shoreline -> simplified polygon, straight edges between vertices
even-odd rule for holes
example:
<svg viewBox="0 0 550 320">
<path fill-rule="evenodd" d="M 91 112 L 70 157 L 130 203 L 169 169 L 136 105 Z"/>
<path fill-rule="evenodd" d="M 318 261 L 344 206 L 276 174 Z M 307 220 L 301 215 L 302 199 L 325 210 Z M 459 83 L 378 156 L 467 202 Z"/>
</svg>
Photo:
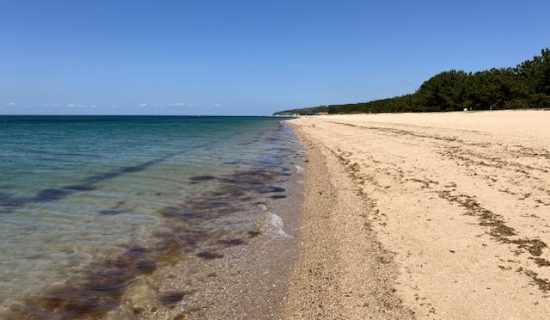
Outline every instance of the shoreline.
<svg viewBox="0 0 550 320">
<path fill-rule="evenodd" d="M 352 175 L 328 149 L 317 141 L 312 140 L 299 127 L 290 122 L 294 126 L 303 146 L 308 149 L 308 161 L 306 167 L 305 198 L 302 207 L 302 221 L 299 232 L 300 242 L 298 258 L 290 276 L 283 319 L 365 319 L 365 314 L 377 318 L 407 319 L 412 318 L 411 312 L 402 306 L 399 298 L 395 296 L 393 286 L 396 276 L 396 269 L 392 262 L 391 254 L 382 248 L 374 235 L 366 218 L 369 211 L 374 210 L 355 188 Z"/>
<path fill-rule="evenodd" d="M 547 111 L 484 112 L 483 113 L 355 115 L 306 117 L 289 120 L 308 152 L 308 157 L 298 259 L 290 278 L 283 319 L 544 319 L 550 312 L 550 217 L 547 213 L 550 206 L 550 136 L 546 133 L 550 115 Z"/>
<path fill-rule="evenodd" d="M 149 297 L 144 301 L 133 298 L 144 296 L 139 287 L 127 293 L 128 300 L 121 313 L 115 311 L 108 315 L 105 319 L 119 319 L 123 316 L 127 316 L 135 306 L 145 305 L 144 311 L 134 317 L 138 319 L 279 319 L 283 307 L 288 275 L 296 258 L 297 246 L 297 233 L 300 217 L 296 209 L 303 202 L 303 172 L 296 167 L 303 165 L 304 156 L 293 130 L 288 125 L 282 124 L 278 136 L 274 146 L 277 150 L 278 161 L 268 161 L 267 168 L 243 177 L 243 187 L 261 188 L 265 187 L 279 189 L 280 193 L 260 193 L 258 198 L 252 199 L 253 207 L 244 219 L 252 221 L 245 223 L 254 230 L 248 232 L 243 242 L 225 245 L 219 256 L 194 262 L 188 258 L 184 257 L 146 281 L 158 288 L 157 291 L 163 292 L 169 303 L 156 307 L 147 301 L 158 301 L 159 297 Z M 223 233 L 229 225 L 213 231 Z M 206 245 L 215 247 L 219 245 L 218 241 Z M 165 293 L 183 293 L 172 297 Z M 267 174 L 271 178 L 263 179 L 263 174 Z M 221 193 L 229 191 L 225 188 Z"/>
<path fill-rule="evenodd" d="M 267 160 L 266 167 L 258 172 L 245 176 L 243 182 L 253 188 L 274 189 L 277 193 L 260 192 L 259 197 L 248 200 L 254 207 L 244 220 L 251 219 L 253 231 L 249 231 L 243 243 L 231 244 L 220 250 L 221 256 L 190 264 L 190 260 L 185 257 L 165 270 L 165 275 L 160 274 L 155 278 L 147 279 L 163 292 L 183 292 L 184 296 L 178 296 L 167 306 L 151 309 L 149 305 L 142 314 L 136 315 L 137 319 L 279 319 L 284 302 L 288 274 L 291 270 L 296 257 L 297 247 L 297 230 L 300 218 L 297 209 L 303 201 L 303 171 L 296 166 L 303 167 L 304 155 L 293 130 L 287 125 L 282 124 L 277 137 L 271 137 L 278 161 Z M 113 313 L 105 317 L 109 319 L 119 319 L 121 314 Z M 134 305 L 141 305 L 142 301 L 129 302 L 127 309 Z M 215 232 L 223 232 L 229 225 Z M 261 178 L 263 174 L 268 174 L 268 179 Z M 219 189 L 221 193 L 229 191 Z M 153 301 L 159 298 L 148 298 Z M 132 291 L 128 297 L 132 299 Z M 216 242 L 209 245 L 216 246 Z"/>
</svg>

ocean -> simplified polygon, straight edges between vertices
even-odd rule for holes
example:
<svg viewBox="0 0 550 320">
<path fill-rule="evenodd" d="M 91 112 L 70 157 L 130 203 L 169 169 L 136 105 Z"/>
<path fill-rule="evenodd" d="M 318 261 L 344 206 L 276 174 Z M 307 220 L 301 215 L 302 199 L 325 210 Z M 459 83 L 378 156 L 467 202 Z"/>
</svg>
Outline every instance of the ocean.
<svg viewBox="0 0 550 320">
<path fill-rule="evenodd" d="M 133 318 L 159 318 L 195 315 L 200 318 L 272 312 L 274 318 L 284 293 L 284 278 L 290 269 L 296 250 L 296 234 L 305 153 L 290 128 L 274 117 L 122 116 L 0 116 L 0 318 L 26 319 Z"/>
</svg>

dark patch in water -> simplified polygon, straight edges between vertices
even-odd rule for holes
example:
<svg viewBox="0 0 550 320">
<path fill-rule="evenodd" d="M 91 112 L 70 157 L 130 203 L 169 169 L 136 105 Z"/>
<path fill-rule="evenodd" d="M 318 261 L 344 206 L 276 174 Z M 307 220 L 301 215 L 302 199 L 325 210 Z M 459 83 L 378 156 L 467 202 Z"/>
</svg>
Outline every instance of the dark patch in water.
<svg viewBox="0 0 550 320">
<path fill-rule="evenodd" d="M 256 192 L 261 193 L 275 193 L 284 192 L 285 190 L 284 188 L 275 186 L 262 186 L 258 188 L 257 187 Z"/>
<path fill-rule="evenodd" d="M 177 291 L 173 292 L 171 292 L 163 294 L 160 298 L 160 302 L 166 307 L 172 308 L 178 303 L 182 301 L 186 294 L 185 292 Z"/>
<path fill-rule="evenodd" d="M 208 251 L 202 251 L 198 253 L 195 255 L 203 259 L 210 260 L 221 258 L 225 255 L 216 252 Z"/>
<path fill-rule="evenodd" d="M 120 214 L 125 213 L 125 211 L 121 209 L 117 209 L 116 208 L 112 209 L 108 209 L 100 210 L 97 212 L 103 215 L 116 215 Z"/>
<path fill-rule="evenodd" d="M 175 218 L 179 219 L 183 221 L 197 219 L 204 219 L 204 215 L 198 212 L 190 211 L 188 209 L 184 208 L 173 207 L 169 207 L 161 210 L 161 214 L 165 217 L 170 218 Z"/>
<path fill-rule="evenodd" d="M 8 318 L 19 319 L 41 319 L 48 318 L 71 319 L 87 316 L 98 317 L 119 305 L 120 299 L 128 283 L 137 276 L 153 272 L 156 268 L 156 260 L 170 255 L 178 247 L 185 245 L 194 246 L 201 239 L 206 239 L 198 232 L 187 232 L 178 238 L 173 233 L 166 237 L 163 244 L 150 251 L 142 247 L 131 247 L 122 255 L 114 259 L 108 259 L 100 263 L 94 263 L 79 277 L 69 280 L 65 284 L 48 288 L 39 296 L 32 296 L 25 300 L 25 305 L 15 305 L 8 311 Z M 175 231 L 188 231 L 179 229 Z M 175 244 L 173 249 L 170 244 Z"/>
<path fill-rule="evenodd" d="M 214 235 L 204 230 L 200 230 L 198 226 L 194 228 L 177 220 L 173 220 L 169 222 L 172 224 L 172 230 L 169 232 L 156 232 L 152 235 L 161 242 L 155 248 L 148 250 L 154 253 L 154 256 L 167 262 L 172 263 L 175 258 L 179 258 L 184 253 L 190 253 L 196 250 L 199 244 L 206 241 L 214 236 Z"/>
<path fill-rule="evenodd" d="M 181 152 L 162 157 L 157 159 L 151 160 L 141 164 L 129 166 L 117 169 L 101 174 L 92 176 L 85 178 L 83 183 L 64 186 L 56 188 L 48 188 L 40 190 L 34 197 L 14 197 L 8 194 L 0 193 L 0 206 L 3 207 L 0 212 L 9 212 L 16 208 L 27 204 L 57 201 L 79 192 L 83 192 L 95 190 L 96 188 L 95 184 L 107 180 L 113 179 L 124 174 L 133 173 L 145 170 L 151 166 L 166 160 L 181 153 Z"/>
<path fill-rule="evenodd" d="M 149 165 L 145 164 L 141 164 L 141 165 L 130 166 L 122 168 L 119 172 L 120 174 L 129 173 L 133 173 L 142 171 L 146 169 Z"/>
<path fill-rule="evenodd" d="M 136 269 L 141 273 L 144 274 L 148 274 L 153 272 L 157 267 L 156 262 L 149 260 L 141 260 L 143 261 L 139 261 L 136 265 Z"/>
<path fill-rule="evenodd" d="M 216 177 L 209 175 L 204 175 L 200 176 L 194 176 L 188 179 L 194 182 L 199 182 L 215 180 L 216 178 Z"/>
<path fill-rule="evenodd" d="M 86 317 L 95 318 L 100 318 L 107 312 L 119 306 L 123 294 L 128 284 L 138 276 L 152 273 L 157 267 L 157 263 L 176 263 L 184 253 L 190 253 L 196 250 L 200 244 L 217 235 L 202 230 L 198 230 L 173 220 L 171 232 L 155 233 L 156 245 L 149 248 L 138 246 L 131 246 L 122 254 L 115 258 L 93 263 L 86 269 L 61 285 L 48 288 L 38 296 L 33 296 L 26 299 L 23 305 L 14 304 L 6 314 L 8 319 L 74 319 Z"/>
<path fill-rule="evenodd" d="M 246 162 L 242 160 L 232 160 L 230 161 L 226 161 L 222 163 L 225 165 L 234 165 L 245 164 Z"/>
<path fill-rule="evenodd" d="M 118 201 L 114 206 L 109 209 L 100 210 L 97 212 L 103 215 L 115 215 L 125 213 L 129 213 L 129 211 L 127 210 L 122 209 L 122 207 L 125 203 L 125 201 Z"/>
<path fill-rule="evenodd" d="M 273 195 L 269 197 L 272 199 L 283 199 L 287 197 L 284 195 Z"/>
<path fill-rule="evenodd" d="M 78 192 L 91 191 L 96 189 L 97 188 L 93 186 L 88 184 L 80 184 L 76 185 L 71 185 L 64 188 L 73 192 Z"/>
<path fill-rule="evenodd" d="M 141 164 L 128 166 L 120 168 L 104 173 L 96 175 L 91 176 L 85 179 L 86 182 L 94 184 L 103 181 L 112 179 L 125 174 L 138 172 L 143 171 L 152 166 L 182 153 L 183 152 L 179 152 L 148 161 Z"/>
<path fill-rule="evenodd" d="M 80 188 L 72 188 L 65 187 L 63 188 L 52 188 L 44 189 L 38 192 L 36 196 L 25 201 L 32 202 L 47 202 L 59 200 L 79 191 Z M 86 189 L 90 190 L 93 188 L 90 186 Z M 85 188 L 84 184 L 81 189 Z"/>
<path fill-rule="evenodd" d="M 254 238 L 260 235 L 262 233 L 259 231 L 248 231 L 248 233 L 246 234 L 248 234 L 250 238 Z"/>
<path fill-rule="evenodd" d="M 133 246 L 135 247 L 130 247 L 126 252 L 126 254 L 133 255 L 141 255 L 146 253 L 147 251 L 147 249 L 143 247 L 137 246 Z"/>
<path fill-rule="evenodd" d="M 234 246 L 245 245 L 248 243 L 242 239 L 238 238 L 234 238 L 236 239 L 228 239 L 218 240 L 217 242 L 227 247 Z"/>
<path fill-rule="evenodd" d="M 137 276 L 152 273 L 156 268 L 156 263 L 139 255 L 126 254 L 113 259 L 108 259 L 100 263 L 93 263 L 83 277 L 69 280 L 64 284 L 50 287 L 39 296 L 33 296 L 26 298 L 23 305 L 14 305 L 8 310 L 7 319 L 75 319 L 85 317 L 99 317 L 118 306 L 127 284 Z"/>
<path fill-rule="evenodd" d="M 0 191 L 0 212 L 7 212 L 7 209 L 16 206 L 18 206 L 21 199 L 13 196 L 11 194 L 4 192 Z"/>
</svg>

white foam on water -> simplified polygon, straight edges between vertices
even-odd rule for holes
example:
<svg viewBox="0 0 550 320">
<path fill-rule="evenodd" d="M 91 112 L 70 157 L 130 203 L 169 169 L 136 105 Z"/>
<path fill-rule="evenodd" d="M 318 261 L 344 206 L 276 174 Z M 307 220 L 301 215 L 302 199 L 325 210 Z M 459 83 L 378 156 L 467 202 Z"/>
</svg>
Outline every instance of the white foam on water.
<svg viewBox="0 0 550 320">
<path fill-rule="evenodd" d="M 294 166 L 295 168 L 298 173 L 302 173 L 304 172 L 304 168 L 302 166 L 295 164 Z"/>
<path fill-rule="evenodd" d="M 269 221 L 273 230 L 276 235 L 283 237 L 291 237 L 284 230 L 284 223 L 281 217 L 271 212 L 268 212 Z"/>
</svg>

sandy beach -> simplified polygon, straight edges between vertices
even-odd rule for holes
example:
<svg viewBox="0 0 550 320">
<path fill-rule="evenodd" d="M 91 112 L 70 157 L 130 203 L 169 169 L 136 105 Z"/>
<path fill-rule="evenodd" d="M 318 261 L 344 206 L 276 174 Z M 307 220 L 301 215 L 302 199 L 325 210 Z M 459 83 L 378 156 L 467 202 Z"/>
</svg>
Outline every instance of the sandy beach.
<svg viewBox="0 0 550 320">
<path fill-rule="evenodd" d="M 283 319 L 547 319 L 550 314 L 550 156 L 550 111 L 501 111 L 427 114 L 394 114 L 303 117 L 289 121 L 295 128 L 308 152 L 302 222 L 300 228 L 300 246 L 298 259 L 289 281 Z"/>
</svg>

